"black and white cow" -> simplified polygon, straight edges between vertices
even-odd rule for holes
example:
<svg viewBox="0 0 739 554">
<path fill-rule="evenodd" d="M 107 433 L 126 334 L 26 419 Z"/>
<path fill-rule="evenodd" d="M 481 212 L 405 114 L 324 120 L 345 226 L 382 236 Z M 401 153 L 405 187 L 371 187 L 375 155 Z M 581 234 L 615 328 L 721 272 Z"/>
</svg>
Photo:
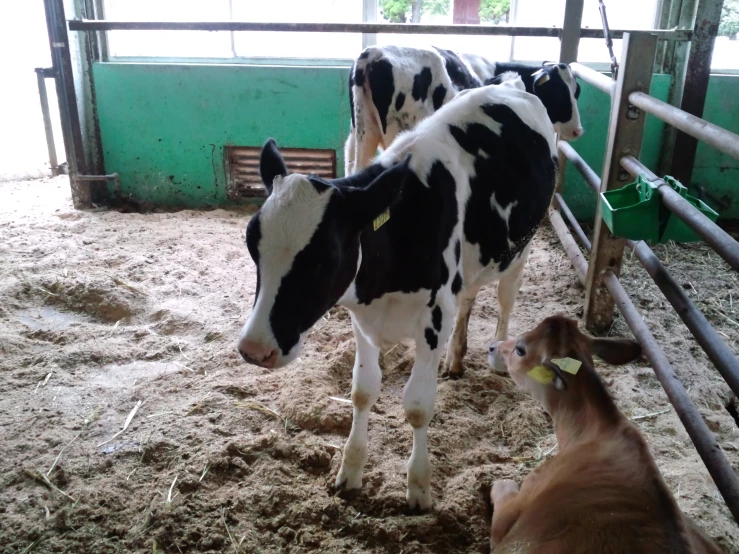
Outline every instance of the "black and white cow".
<svg viewBox="0 0 739 554">
<path fill-rule="evenodd" d="M 406 338 L 415 339 L 416 359 L 403 394 L 404 415 L 413 429 L 413 448 L 407 472 L 407 500 L 410 508 L 428 509 L 431 505 L 431 469 L 427 448 L 427 431 L 433 412 L 441 353 L 455 326 L 455 315 L 466 319 L 480 286 L 499 279 L 500 318 L 496 335 L 498 341 L 507 338 L 508 318 L 514 303 L 532 237 L 544 217 L 553 194 L 557 159 L 553 128 L 540 99 L 513 86 L 488 86 L 465 92 L 400 137 L 370 166 L 349 177 L 329 180 L 289 172 L 272 139 L 264 145 L 259 168 L 269 197 L 247 226 L 246 243 L 259 272 L 255 304 L 238 340 L 238 349 L 245 361 L 266 368 L 279 368 L 295 360 L 311 327 L 337 303 L 351 311 L 356 347 L 352 386 L 353 422 L 335 485 L 360 489 L 367 456 L 368 414 L 380 395 L 381 374 L 378 359 L 381 350 Z"/>
<path fill-rule="evenodd" d="M 583 135 L 577 103 L 580 87 L 568 64 L 545 63 L 542 67 L 489 61 L 484 57 L 471 54 L 461 54 L 438 48 L 428 49 L 393 46 L 368 47 L 357 59 L 350 72 L 349 87 L 351 118 L 350 134 L 345 144 L 345 175 L 349 175 L 367 166 L 375 156 L 378 147 L 387 149 L 400 132 L 414 128 L 416 124 L 432 114 L 462 91 L 500 82 L 500 75 L 512 71 L 521 75 L 527 91 L 538 96 L 544 105 L 556 132 L 565 140 L 571 140 Z"/>
</svg>

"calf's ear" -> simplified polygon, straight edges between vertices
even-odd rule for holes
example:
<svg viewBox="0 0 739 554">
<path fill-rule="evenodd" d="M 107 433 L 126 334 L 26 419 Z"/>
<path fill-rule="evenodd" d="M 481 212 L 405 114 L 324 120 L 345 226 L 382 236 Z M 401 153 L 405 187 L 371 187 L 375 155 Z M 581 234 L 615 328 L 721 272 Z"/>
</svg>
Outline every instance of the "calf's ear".
<svg viewBox="0 0 739 554">
<path fill-rule="evenodd" d="M 273 138 L 269 138 L 264 145 L 261 152 L 259 169 L 262 180 L 269 196 L 271 194 L 275 177 L 280 176 L 285 177 L 289 172 Z"/>
<path fill-rule="evenodd" d="M 389 208 L 398 196 L 409 170 L 410 154 L 402 161 L 376 176 L 377 169 L 372 166 L 352 177 L 354 181 L 354 187 L 340 187 L 343 193 L 345 205 L 345 213 L 350 222 L 351 229 L 356 232 L 360 231 Z M 364 183 L 359 182 L 364 179 Z"/>
<path fill-rule="evenodd" d="M 614 365 L 621 365 L 631 362 L 640 356 L 642 351 L 641 346 L 636 341 L 627 339 L 590 338 L 590 347 L 591 353 L 595 355 L 607 363 Z"/>
</svg>

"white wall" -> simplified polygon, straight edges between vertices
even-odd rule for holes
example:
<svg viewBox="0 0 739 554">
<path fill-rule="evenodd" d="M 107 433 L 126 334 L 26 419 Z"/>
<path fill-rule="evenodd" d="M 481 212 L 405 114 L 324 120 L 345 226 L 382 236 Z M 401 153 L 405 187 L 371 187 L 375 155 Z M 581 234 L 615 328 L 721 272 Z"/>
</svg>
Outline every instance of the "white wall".
<svg viewBox="0 0 739 554">
<path fill-rule="evenodd" d="M 3 16 L 0 20 L 0 118 L 0 181 L 41 177 L 49 174 L 48 154 L 34 67 L 51 67 L 51 61 L 43 2 L 39 0 L 2 1 Z M 48 78 L 47 83 L 58 160 L 61 164 L 65 159 L 54 81 Z"/>
</svg>

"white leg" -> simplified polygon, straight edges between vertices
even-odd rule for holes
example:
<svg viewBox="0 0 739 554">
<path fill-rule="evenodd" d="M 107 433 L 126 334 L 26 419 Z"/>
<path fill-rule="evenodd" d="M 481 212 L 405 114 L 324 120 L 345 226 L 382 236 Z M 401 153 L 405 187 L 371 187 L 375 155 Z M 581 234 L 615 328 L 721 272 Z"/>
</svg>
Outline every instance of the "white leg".
<svg viewBox="0 0 739 554">
<path fill-rule="evenodd" d="M 431 508 L 431 467 L 428 454 L 427 436 L 429 424 L 433 416 L 437 384 L 437 376 L 441 353 L 449 333 L 444 331 L 451 326 L 447 323 L 436 336 L 437 340 L 434 349 L 428 342 L 426 333 L 429 329 L 424 329 L 416 340 L 416 359 L 409 379 L 404 389 L 403 404 L 406 419 L 413 428 L 413 447 L 407 470 L 407 502 L 411 509 L 427 510 Z"/>
<path fill-rule="evenodd" d="M 479 288 L 472 288 L 460 293 L 458 309 L 453 333 L 451 339 L 448 344 L 444 364 L 443 375 L 454 379 L 462 377 L 464 373 L 463 359 L 467 351 L 467 335 L 469 320 Z"/>
<path fill-rule="evenodd" d="M 351 126 L 349 135 L 345 143 L 344 150 L 345 171 L 344 176 L 351 176 L 354 172 L 356 145 L 355 147 L 356 135 L 356 131 L 353 125 Z"/>
<path fill-rule="evenodd" d="M 368 455 L 368 423 L 370 410 L 379 398 L 381 382 L 381 371 L 379 365 L 379 349 L 372 345 L 362 334 L 358 326 L 353 320 L 353 327 L 357 347 L 353 372 L 352 392 L 353 412 L 352 428 L 344 449 L 341 467 L 335 482 L 336 488 L 345 485 L 345 489 L 356 489 L 361 488 L 363 471 Z"/>
<path fill-rule="evenodd" d="M 509 318 L 522 282 L 523 272 L 529 253 L 530 246 L 527 246 L 518 259 L 514 261 L 500 280 L 498 284 L 498 292 L 499 314 L 495 337 L 495 341 L 505 341 L 508 337 Z"/>
</svg>

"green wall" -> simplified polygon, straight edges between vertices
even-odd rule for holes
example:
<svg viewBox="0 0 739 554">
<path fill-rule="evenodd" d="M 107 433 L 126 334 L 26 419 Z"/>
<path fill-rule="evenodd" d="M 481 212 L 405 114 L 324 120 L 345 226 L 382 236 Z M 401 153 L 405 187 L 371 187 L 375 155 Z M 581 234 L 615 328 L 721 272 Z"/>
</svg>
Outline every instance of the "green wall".
<svg viewBox="0 0 739 554">
<path fill-rule="evenodd" d="M 274 137 L 280 147 L 337 148 L 337 166 L 343 170 L 343 144 L 349 129 L 348 68 L 322 67 L 268 67 L 228 65 L 97 63 L 93 68 L 106 170 L 119 172 L 123 196 L 137 201 L 163 206 L 206 207 L 228 203 L 224 159 L 224 145 L 261 146 L 267 137 Z"/>
<path fill-rule="evenodd" d="M 725 201 L 729 206 L 725 210 L 710 199 L 704 200 L 719 212 L 721 216 L 739 219 L 739 170 L 739 161 L 728 156 L 703 143 L 699 143 L 694 168 L 692 184 L 705 186 L 706 190 Z M 739 75 L 723 75 L 710 77 L 707 100 L 703 118 L 708 121 L 721 126 L 739 135 Z"/>
<path fill-rule="evenodd" d="M 233 65 L 181 64 L 95 63 L 93 69 L 106 171 L 120 173 L 122 194 L 137 201 L 162 206 L 202 207 L 228 204 L 223 149 L 227 145 L 259 146 L 271 135 L 281 147 L 336 148 L 338 173 L 343 174 L 343 145 L 348 132 L 350 119 L 347 84 L 349 67 L 277 67 Z M 579 105 L 586 134 L 572 145 L 597 173 L 601 174 L 609 118 L 608 101 L 603 93 L 584 83 Z M 733 198 L 739 163 L 701 144 L 698 152 L 694 180 L 719 197 Z M 711 76 L 705 118 L 739 133 L 739 76 Z M 575 170 L 569 168 L 564 195 L 577 217 L 587 220 L 593 217 L 596 198 Z M 657 167 L 664 124 L 649 116 L 640 160 L 653 169 Z M 667 75 L 654 75 L 650 93 L 658 99 L 666 99 L 669 82 Z M 721 216 L 739 218 L 739 204 L 733 203 Z"/>
</svg>

